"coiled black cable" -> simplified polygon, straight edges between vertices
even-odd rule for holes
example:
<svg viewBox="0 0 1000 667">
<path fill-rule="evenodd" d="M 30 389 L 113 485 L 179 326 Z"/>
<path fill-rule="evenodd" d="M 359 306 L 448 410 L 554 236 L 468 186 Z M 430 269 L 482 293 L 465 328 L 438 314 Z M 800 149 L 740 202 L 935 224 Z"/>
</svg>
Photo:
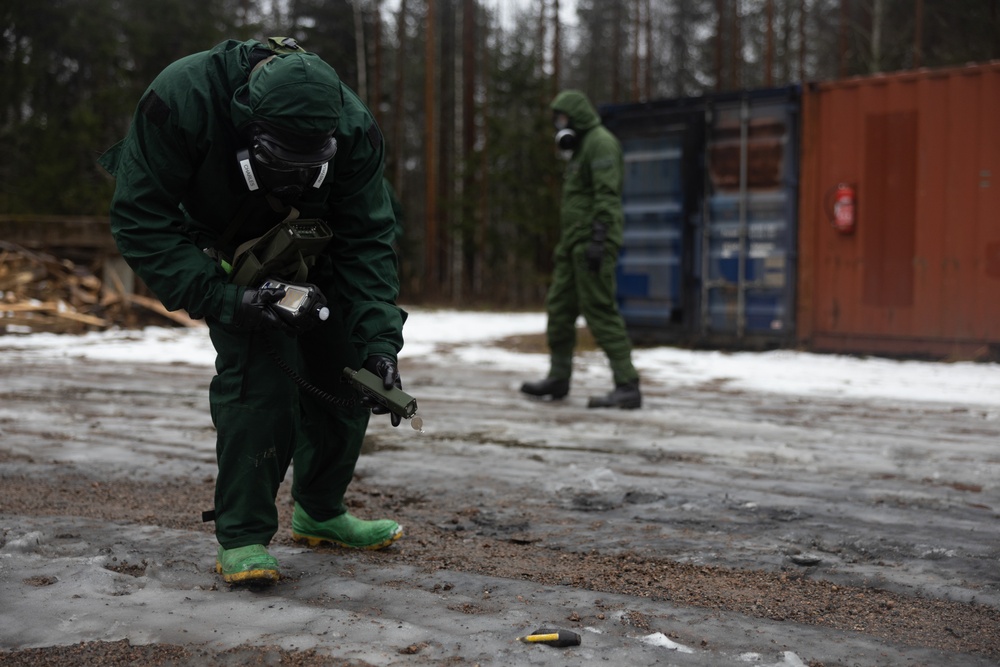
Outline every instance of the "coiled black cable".
<svg viewBox="0 0 1000 667">
<path fill-rule="evenodd" d="M 265 350 L 283 372 L 299 387 L 315 397 L 338 407 L 351 408 L 363 405 L 362 399 L 346 399 L 338 397 L 312 384 L 302 377 L 282 359 L 273 345 L 269 336 L 265 333 L 262 337 Z"/>
</svg>

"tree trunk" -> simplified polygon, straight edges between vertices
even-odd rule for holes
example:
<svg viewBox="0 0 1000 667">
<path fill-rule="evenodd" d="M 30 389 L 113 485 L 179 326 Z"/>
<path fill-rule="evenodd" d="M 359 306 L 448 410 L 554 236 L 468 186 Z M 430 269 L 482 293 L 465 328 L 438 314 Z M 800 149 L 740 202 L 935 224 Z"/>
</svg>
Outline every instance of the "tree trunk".
<svg viewBox="0 0 1000 667">
<path fill-rule="evenodd" d="M 632 31 L 632 52 L 631 75 L 631 101 L 634 102 L 638 101 L 640 97 L 639 86 L 640 40 L 641 34 L 641 0 L 634 0 L 634 13 Z"/>
<path fill-rule="evenodd" d="M 374 67 L 370 106 L 377 122 L 381 125 L 382 60 L 382 53 L 381 34 L 382 30 L 381 17 L 381 0 L 374 0 L 373 44 L 374 50 Z"/>
<path fill-rule="evenodd" d="M 473 0 L 463 0 L 462 11 L 462 161 L 463 171 L 461 201 L 463 218 L 468 218 L 462 228 L 475 228 L 473 221 L 476 211 L 472 204 L 476 180 L 473 160 L 475 147 L 476 131 L 475 95 L 476 87 L 476 16 L 477 2 Z M 473 251 L 466 253 L 464 246 L 459 254 L 468 257 L 467 267 L 458 277 L 464 281 L 466 273 L 471 276 L 477 264 L 477 253 Z"/>
<path fill-rule="evenodd" d="M 390 159 L 393 166 L 394 184 L 398 196 L 402 201 L 404 189 L 403 169 L 405 148 L 402 138 L 402 121 L 405 111 L 405 98 L 404 75 L 406 64 L 406 47 L 407 43 L 406 22 L 407 0 L 400 0 L 397 28 L 397 39 L 398 47 L 392 105 L 394 109 L 392 116 L 392 143 L 389 147 Z"/>
<path fill-rule="evenodd" d="M 773 87 L 774 55 L 774 0 L 767 0 L 766 5 L 766 37 L 764 73 L 764 83 L 765 87 Z"/>
<path fill-rule="evenodd" d="M 440 293 L 439 284 L 437 201 L 436 129 L 435 90 L 435 74 L 437 70 L 436 47 L 436 0 L 427 0 L 427 13 L 425 19 L 425 70 L 424 101 L 425 123 L 424 137 L 425 159 L 425 239 L 424 294 L 433 298 Z"/>
<path fill-rule="evenodd" d="M 366 57 L 365 48 L 365 42 L 363 20 L 360 4 L 360 0 L 356 0 L 352 5 L 354 24 L 358 81 L 358 90 L 356 91 L 363 100 L 368 101 Z"/>
<path fill-rule="evenodd" d="M 553 55 L 552 94 L 553 98 L 561 89 L 561 61 L 562 39 L 560 12 L 560 0 L 554 0 L 554 32 L 552 50 Z"/>
<path fill-rule="evenodd" d="M 843 79 L 846 75 L 847 69 L 847 50 L 848 28 L 849 0 L 840 0 L 839 36 L 838 55 L 838 77 Z"/>
<path fill-rule="evenodd" d="M 723 78 L 723 56 L 724 50 L 723 43 L 723 39 L 725 20 L 725 0 L 716 0 L 716 26 L 714 42 L 714 61 L 713 66 L 716 91 L 721 91 L 725 86 Z"/>
<path fill-rule="evenodd" d="M 874 0 L 871 19 L 871 59 L 869 68 L 869 72 L 874 74 L 883 71 L 882 54 L 882 27 L 885 10 L 885 0 Z"/>
<path fill-rule="evenodd" d="M 645 43 L 646 47 L 645 58 L 645 93 L 644 98 L 648 100 L 653 98 L 653 42 L 652 19 L 652 0 L 646 0 L 645 7 Z"/>
<path fill-rule="evenodd" d="M 460 287 L 451 260 L 460 261 L 461 253 L 456 253 L 451 241 L 455 233 L 452 228 L 453 212 L 453 195 L 456 118 L 455 62 L 456 56 L 455 12 L 456 0 L 440 0 L 440 49 L 439 64 L 440 82 L 439 99 L 438 164 L 438 201 L 445 204 L 438 209 L 439 223 L 439 247 L 438 258 L 442 288 L 451 283 L 451 298 L 460 297 Z"/>
</svg>

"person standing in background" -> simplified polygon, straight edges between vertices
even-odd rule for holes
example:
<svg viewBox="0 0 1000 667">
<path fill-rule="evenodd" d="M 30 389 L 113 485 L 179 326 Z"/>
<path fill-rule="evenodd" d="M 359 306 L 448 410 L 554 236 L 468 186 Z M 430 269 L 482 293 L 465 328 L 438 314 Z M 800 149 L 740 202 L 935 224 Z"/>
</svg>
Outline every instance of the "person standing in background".
<svg viewBox="0 0 1000 667">
<path fill-rule="evenodd" d="M 587 97 L 581 91 L 567 90 L 558 94 L 551 104 L 558 148 L 568 161 L 562 190 L 560 237 L 555 250 L 555 268 L 546 301 L 547 318 L 547 340 L 550 351 L 550 368 L 547 377 L 539 381 L 523 383 L 520 391 L 531 396 L 562 399 L 569 393 L 573 355 L 576 344 L 576 319 L 582 314 L 598 345 L 607 356 L 616 387 L 607 395 L 590 398 L 588 408 L 638 409 L 642 403 L 638 374 L 631 361 L 631 345 L 616 300 L 616 264 L 623 233 L 622 191 L 624 166 L 621 146 L 613 134 L 602 125 L 599 115 Z"/>
</svg>

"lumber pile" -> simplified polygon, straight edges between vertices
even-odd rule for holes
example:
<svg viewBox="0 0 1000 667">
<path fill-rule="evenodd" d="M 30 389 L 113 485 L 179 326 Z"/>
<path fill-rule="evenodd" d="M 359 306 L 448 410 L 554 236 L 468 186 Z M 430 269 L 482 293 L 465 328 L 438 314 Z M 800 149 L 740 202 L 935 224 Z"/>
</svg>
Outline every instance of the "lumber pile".
<svg viewBox="0 0 1000 667">
<path fill-rule="evenodd" d="M 36 250 L 30 250 L 7 241 L 0 241 L 0 334 L 45 332 L 60 333 L 81 333 L 112 328 L 139 328 L 147 326 L 202 326 L 182 312 L 169 312 L 155 299 L 135 294 L 127 294 L 120 284 L 106 284 L 87 268 Z"/>
</svg>

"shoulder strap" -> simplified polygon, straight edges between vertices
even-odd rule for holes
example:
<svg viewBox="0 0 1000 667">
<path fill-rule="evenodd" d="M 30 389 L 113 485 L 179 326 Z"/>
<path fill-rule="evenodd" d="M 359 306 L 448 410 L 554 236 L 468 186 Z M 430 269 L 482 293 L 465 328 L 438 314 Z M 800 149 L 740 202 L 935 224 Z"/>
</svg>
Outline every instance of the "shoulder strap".
<svg viewBox="0 0 1000 667">
<path fill-rule="evenodd" d="M 304 53 L 305 51 L 294 38 L 277 36 L 279 37 L 268 37 L 267 42 L 270 49 L 277 54 Z"/>
<path fill-rule="evenodd" d="M 249 55 L 249 64 L 251 73 L 270 60 L 280 55 L 285 55 L 293 53 L 307 53 L 293 38 L 283 37 L 268 37 L 266 48 L 262 45 L 255 46 L 251 51 Z"/>
</svg>

